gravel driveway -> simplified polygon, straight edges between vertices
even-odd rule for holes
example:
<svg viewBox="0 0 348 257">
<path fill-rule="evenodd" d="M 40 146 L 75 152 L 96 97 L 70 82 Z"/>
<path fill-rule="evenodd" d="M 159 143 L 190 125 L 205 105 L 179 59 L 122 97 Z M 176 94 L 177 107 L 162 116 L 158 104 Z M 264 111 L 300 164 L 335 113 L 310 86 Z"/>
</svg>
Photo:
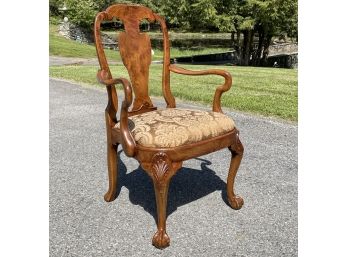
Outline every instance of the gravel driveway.
<svg viewBox="0 0 348 257">
<path fill-rule="evenodd" d="M 82 256 L 106 256 L 235 256 L 297 256 L 297 125 L 291 123 L 228 111 L 224 112 L 234 119 L 241 133 L 241 139 L 245 148 L 245 154 L 236 181 L 236 192 L 244 198 L 245 204 L 241 210 L 235 211 L 226 204 L 225 189 L 230 157 L 230 153 L 227 149 L 184 162 L 183 167 L 172 180 L 169 194 L 167 232 L 171 239 L 171 246 L 163 250 L 158 250 L 151 245 L 152 236 L 156 230 L 154 193 L 151 181 L 135 160 L 127 158 L 120 150 L 119 197 L 112 203 L 104 203 L 103 196 L 107 189 L 106 145 L 104 114 L 107 99 L 106 90 L 78 85 L 50 78 L 50 253 L 51 257 Z M 164 101 L 157 101 L 156 106 L 163 106 Z M 187 107 L 187 104 L 179 103 L 177 107 Z"/>
</svg>

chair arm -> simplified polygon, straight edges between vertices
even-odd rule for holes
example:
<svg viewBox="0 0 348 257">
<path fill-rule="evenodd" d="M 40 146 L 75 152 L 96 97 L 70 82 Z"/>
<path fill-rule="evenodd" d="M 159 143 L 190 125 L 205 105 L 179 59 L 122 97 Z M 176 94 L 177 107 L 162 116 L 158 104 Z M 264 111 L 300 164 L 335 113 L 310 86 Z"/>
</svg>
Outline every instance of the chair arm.
<svg viewBox="0 0 348 257">
<path fill-rule="evenodd" d="M 120 120 L 120 127 L 122 146 L 124 151 L 127 156 L 132 157 L 135 155 L 135 146 L 136 144 L 134 139 L 129 129 L 128 122 L 128 109 L 132 103 L 132 91 L 130 83 L 127 79 L 121 78 L 115 80 L 116 83 L 120 83 L 122 84 L 124 89 L 125 99 L 122 103 L 121 107 Z"/>
<path fill-rule="evenodd" d="M 203 70 L 197 71 L 189 70 L 179 67 L 175 65 L 169 65 L 169 70 L 175 73 L 187 75 L 191 75 L 195 76 L 200 75 L 217 75 L 221 76 L 225 78 L 225 83 L 222 85 L 216 88 L 213 101 L 213 111 L 222 113 L 221 104 L 221 97 L 222 93 L 227 91 L 231 88 L 232 84 L 232 77 L 230 73 L 224 70 L 216 69 Z"/>
<path fill-rule="evenodd" d="M 102 70 L 98 70 L 97 77 L 100 83 L 107 85 L 105 86 L 110 86 L 118 84 L 122 84 L 124 90 L 124 94 L 125 98 L 121 106 L 120 121 L 121 143 L 124 151 L 127 156 L 135 156 L 135 142 L 133 137 L 129 129 L 128 122 L 128 109 L 131 104 L 133 100 L 131 84 L 127 79 L 123 78 L 112 79 L 108 78 L 108 72 Z"/>
<path fill-rule="evenodd" d="M 98 70 L 97 75 L 98 82 L 107 86 L 109 86 L 117 84 L 115 81 L 116 80 L 112 78 L 110 73 L 108 71 L 104 70 L 100 69 L 102 70 Z"/>
</svg>

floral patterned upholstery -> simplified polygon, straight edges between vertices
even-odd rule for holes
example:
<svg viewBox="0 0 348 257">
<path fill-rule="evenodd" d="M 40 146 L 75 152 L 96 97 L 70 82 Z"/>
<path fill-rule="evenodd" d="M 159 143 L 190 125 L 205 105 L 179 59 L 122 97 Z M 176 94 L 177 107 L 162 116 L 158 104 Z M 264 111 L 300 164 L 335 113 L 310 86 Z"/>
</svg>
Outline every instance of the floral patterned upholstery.
<svg viewBox="0 0 348 257">
<path fill-rule="evenodd" d="M 233 120 L 227 116 L 221 113 L 209 111 L 193 110 L 173 108 L 167 108 L 136 115 L 129 118 L 129 127 L 134 138 L 137 144 L 148 147 L 174 147 L 197 142 L 222 135 L 234 129 L 235 125 Z M 114 127 L 119 129 L 121 123 L 117 123 Z"/>
</svg>

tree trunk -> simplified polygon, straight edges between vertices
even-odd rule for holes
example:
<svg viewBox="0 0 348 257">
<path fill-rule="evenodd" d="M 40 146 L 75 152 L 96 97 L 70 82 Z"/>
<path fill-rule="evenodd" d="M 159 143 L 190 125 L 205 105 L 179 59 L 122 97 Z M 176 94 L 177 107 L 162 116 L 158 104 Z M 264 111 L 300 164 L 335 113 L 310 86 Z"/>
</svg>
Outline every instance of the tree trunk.
<svg viewBox="0 0 348 257">
<path fill-rule="evenodd" d="M 240 34 L 242 32 L 238 31 L 237 32 L 236 41 L 235 46 L 238 53 L 240 56 L 241 52 L 240 54 L 241 49 Z"/>
<path fill-rule="evenodd" d="M 235 32 L 233 30 L 231 33 L 231 47 L 233 47 L 235 43 L 235 38 L 234 40 L 235 36 Z"/>
<path fill-rule="evenodd" d="M 243 35 L 243 40 L 241 46 L 240 61 L 240 65 L 244 66 L 246 62 L 245 60 L 246 56 L 246 52 L 247 38 L 247 31 L 242 31 Z"/>
<path fill-rule="evenodd" d="M 269 53 L 269 47 L 271 43 L 272 35 L 267 35 L 265 39 L 264 48 L 262 59 L 261 61 L 261 65 L 264 66 L 266 65 L 267 58 Z"/>
<path fill-rule="evenodd" d="M 250 64 L 251 57 L 253 57 L 254 51 L 254 30 L 251 30 L 249 33 L 249 38 L 248 42 L 249 40 L 249 46 L 248 44 L 249 49 L 248 64 L 249 66 Z"/>
<path fill-rule="evenodd" d="M 244 66 L 248 66 L 249 64 L 250 59 L 251 51 L 250 51 L 252 43 L 253 30 L 247 30 L 243 31 L 243 44 L 241 56 L 241 60 L 240 64 Z"/>
<path fill-rule="evenodd" d="M 264 40 L 264 36 L 263 29 L 261 28 L 259 28 L 258 31 L 259 36 L 258 47 L 257 49 L 255 58 L 253 58 L 253 65 L 255 66 L 259 66 L 260 64 L 262 52 Z"/>
<path fill-rule="evenodd" d="M 236 52 L 239 59 L 239 64 L 241 64 L 242 56 L 241 46 L 240 37 L 240 33 L 242 33 L 238 30 L 237 29 L 237 34 L 236 38 L 235 47 Z"/>
</svg>

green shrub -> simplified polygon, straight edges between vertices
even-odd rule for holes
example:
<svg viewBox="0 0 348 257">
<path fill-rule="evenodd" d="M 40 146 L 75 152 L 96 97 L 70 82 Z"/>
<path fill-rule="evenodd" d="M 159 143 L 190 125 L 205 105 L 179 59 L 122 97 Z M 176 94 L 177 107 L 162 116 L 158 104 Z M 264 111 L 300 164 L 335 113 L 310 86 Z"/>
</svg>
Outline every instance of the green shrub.
<svg viewBox="0 0 348 257">
<path fill-rule="evenodd" d="M 71 22 L 78 26 L 86 28 L 90 28 L 99 9 L 99 7 L 96 1 L 90 0 L 66 0 L 66 5 L 68 9 L 67 12 L 67 16 L 70 22 Z"/>
</svg>

